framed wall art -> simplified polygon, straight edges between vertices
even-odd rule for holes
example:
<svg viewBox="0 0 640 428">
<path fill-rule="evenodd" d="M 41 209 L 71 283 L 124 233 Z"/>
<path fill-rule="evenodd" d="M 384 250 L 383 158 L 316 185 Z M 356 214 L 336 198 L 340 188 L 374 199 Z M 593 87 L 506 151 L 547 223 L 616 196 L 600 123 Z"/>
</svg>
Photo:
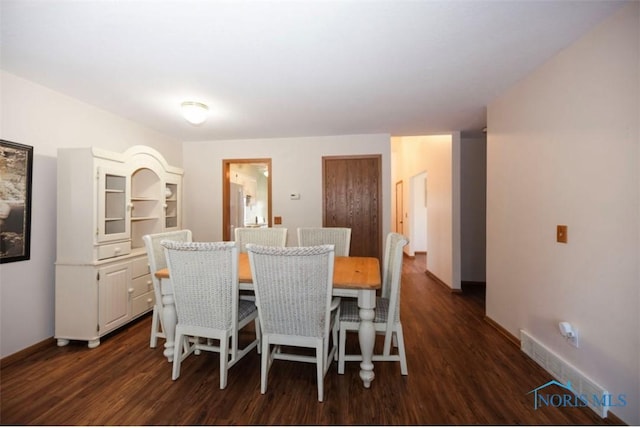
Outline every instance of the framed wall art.
<svg viewBox="0 0 640 428">
<path fill-rule="evenodd" d="M 30 259 L 31 206 L 32 182 L 33 152 L 33 147 L 4 140 L 0 140 L 0 263 L 6 263 Z"/>
</svg>

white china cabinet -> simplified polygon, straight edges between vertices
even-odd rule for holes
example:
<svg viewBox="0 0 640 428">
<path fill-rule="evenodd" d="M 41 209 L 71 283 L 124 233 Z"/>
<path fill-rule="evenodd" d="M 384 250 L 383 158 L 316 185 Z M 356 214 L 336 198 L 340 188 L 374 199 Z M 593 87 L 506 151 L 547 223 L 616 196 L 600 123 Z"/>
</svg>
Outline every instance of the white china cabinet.
<svg viewBox="0 0 640 428">
<path fill-rule="evenodd" d="M 55 337 L 59 346 L 67 345 L 70 340 L 87 341 L 90 348 L 99 346 L 101 337 L 151 310 L 154 304 L 154 294 L 142 235 L 181 229 L 182 169 L 170 166 L 159 152 L 147 146 L 133 146 L 121 154 L 95 148 L 58 149 L 57 169 L 57 258 L 55 270 Z"/>
</svg>

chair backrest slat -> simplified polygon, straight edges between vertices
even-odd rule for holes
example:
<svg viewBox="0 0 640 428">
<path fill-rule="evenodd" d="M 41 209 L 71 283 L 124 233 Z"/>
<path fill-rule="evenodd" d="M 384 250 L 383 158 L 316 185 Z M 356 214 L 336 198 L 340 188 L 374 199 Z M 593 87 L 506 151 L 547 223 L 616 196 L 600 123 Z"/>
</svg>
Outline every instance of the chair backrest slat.
<svg viewBox="0 0 640 428">
<path fill-rule="evenodd" d="M 160 244 L 162 240 L 167 240 L 187 242 L 192 242 L 192 231 L 185 229 L 183 230 L 144 235 L 143 240 L 148 256 L 149 265 L 152 273 L 158 270 L 166 268 L 167 266 L 164 249 Z"/>
<path fill-rule="evenodd" d="M 286 246 L 287 236 L 287 228 L 235 228 L 234 235 L 236 243 L 240 252 L 247 252 L 246 247 L 247 244 L 256 244 L 265 246 L 284 247 Z"/>
<path fill-rule="evenodd" d="M 334 259 L 334 245 L 327 245 L 308 247 L 298 247 L 278 248 L 250 244 L 247 246 L 253 275 L 256 298 L 263 333 L 322 338 L 328 334 L 329 324 L 329 310 L 332 290 Z"/>
<path fill-rule="evenodd" d="M 234 242 L 182 242 L 163 240 L 162 244 L 166 251 L 166 256 L 174 293 L 175 305 L 179 322 L 191 326 L 198 326 L 226 330 L 232 329 L 237 321 L 237 306 L 236 302 L 239 297 L 238 284 L 238 253 Z"/>
<path fill-rule="evenodd" d="M 187 242 L 192 242 L 192 232 L 186 228 L 182 230 L 165 232 L 154 234 L 148 234 L 143 236 L 143 240 L 148 257 L 148 262 L 151 274 L 152 282 L 154 289 L 154 293 L 157 307 L 162 308 L 162 299 L 160 285 L 160 280 L 153 274 L 157 271 L 166 268 L 167 264 L 165 254 L 165 250 L 161 243 L 162 240 L 169 240 Z"/>
<path fill-rule="evenodd" d="M 408 244 L 408 239 L 404 236 L 394 232 L 388 234 L 385 245 L 385 254 L 383 262 L 382 297 L 389 299 L 389 323 L 395 322 L 399 321 L 400 307 L 401 280 L 403 251 L 403 247 Z"/>
<path fill-rule="evenodd" d="M 309 246 L 314 246 L 327 244 L 331 244 L 335 245 L 335 256 L 349 256 L 351 233 L 351 228 L 341 227 L 303 227 L 297 229 L 298 241 L 298 245 L 302 247 Z"/>
</svg>

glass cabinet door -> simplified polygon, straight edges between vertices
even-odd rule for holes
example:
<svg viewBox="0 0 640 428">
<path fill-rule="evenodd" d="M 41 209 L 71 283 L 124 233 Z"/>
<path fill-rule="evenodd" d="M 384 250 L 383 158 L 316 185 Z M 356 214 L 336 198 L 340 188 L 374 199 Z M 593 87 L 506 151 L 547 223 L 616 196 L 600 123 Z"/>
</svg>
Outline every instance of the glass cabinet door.
<svg viewBox="0 0 640 428">
<path fill-rule="evenodd" d="M 98 212 L 97 241 L 102 242 L 128 239 L 130 235 L 130 212 L 129 199 L 130 185 L 129 176 L 125 173 L 121 173 L 103 168 L 98 168 Z"/>
<path fill-rule="evenodd" d="M 179 220 L 179 195 L 178 193 L 179 189 L 177 183 L 173 183 L 167 182 L 165 189 L 165 229 L 177 229 L 179 226 L 178 218 Z"/>
</svg>

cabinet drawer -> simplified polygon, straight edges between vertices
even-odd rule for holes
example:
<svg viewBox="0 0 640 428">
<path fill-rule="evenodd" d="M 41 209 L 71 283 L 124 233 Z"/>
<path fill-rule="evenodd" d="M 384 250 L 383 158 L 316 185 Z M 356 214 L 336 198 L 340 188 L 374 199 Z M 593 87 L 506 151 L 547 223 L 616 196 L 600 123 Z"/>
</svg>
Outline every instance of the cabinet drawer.
<svg viewBox="0 0 640 428">
<path fill-rule="evenodd" d="M 131 251 L 131 245 L 130 241 L 117 243 L 102 245 L 98 247 L 98 260 L 101 260 L 118 256 L 129 254 Z"/>
<path fill-rule="evenodd" d="M 139 296 L 144 293 L 153 292 L 153 287 L 151 275 L 149 274 L 136 278 L 132 280 L 132 288 L 131 297 L 135 298 L 135 297 Z"/>
<path fill-rule="evenodd" d="M 142 257 L 136 259 L 132 261 L 133 268 L 132 273 L 133 279 L 150 273 L 150 270 L 147 257 Z"/>
<path fill-rule="evenodd" d="M 148 292 L 132 299 L 132 318 L 147 311 L 153 308 L 155 301 L 153 292 Z"/>
</svg>

